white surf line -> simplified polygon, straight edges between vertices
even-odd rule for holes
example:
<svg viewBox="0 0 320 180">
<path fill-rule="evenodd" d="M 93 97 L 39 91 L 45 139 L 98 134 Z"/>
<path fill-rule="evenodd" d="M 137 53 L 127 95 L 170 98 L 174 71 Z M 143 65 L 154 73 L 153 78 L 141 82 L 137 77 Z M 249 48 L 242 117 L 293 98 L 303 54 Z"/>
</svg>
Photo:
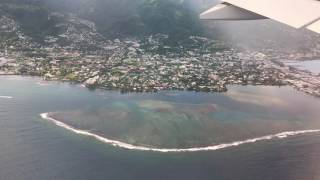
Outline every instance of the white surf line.
<svg viewBox="0 0 320 180">
<path fill-rule="evenodd" d="M 13 97 L 9 96 L 0 96 L 0 98 L 5 99 L 13 99 Z"/>
<path fill-rule="evenodd" d="M 43 82 L 42 81 L 35 83 L 40 86 L 46 86 L 51 85 L 47 82 Z"/>
<path fill-rule="evenodd" d="M 148 151 L 161 152 L 167 153 L 170 152 L 190 152 L 209 151 L 213 151 L 227 148 L 234 147 L 246 144 L 254 143 L 259 141 L 263 141 L 275 139 L 281 139 L 293 136 L 305 134 L 316 133 L 320 133 L 320 129 L 309 130 L 293 131 L 288 131 L 276 134 L 264 136 L 256 138 L 244 140 L 242 141 L 238 141 L 216 145 L 204 147 L 203 147 L 180 149 L 155 148 L 140 146 L 138 146 L 126 143 L 120 141 L 112 140 L 84 130 L 77 129 L 60 121 L 54 119 L 49 116 L 49 113 L 44 113 L 40 115 L 43 119 L 45 119 L 53 122 L 58 126 L 59 126 L 76 133 L 77 134 L 93 137 L 98 140 L 105 143 L 109 144 L 115 147 L 118 147 L 130 150 Z"/>
</svg>

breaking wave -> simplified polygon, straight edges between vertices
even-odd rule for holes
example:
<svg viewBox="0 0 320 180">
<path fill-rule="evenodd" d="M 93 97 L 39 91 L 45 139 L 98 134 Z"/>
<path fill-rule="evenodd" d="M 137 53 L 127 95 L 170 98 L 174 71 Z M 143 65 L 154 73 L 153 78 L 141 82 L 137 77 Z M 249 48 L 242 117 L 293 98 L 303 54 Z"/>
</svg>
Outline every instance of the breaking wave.
<svg viewBox="0 0 320 180">
<path fill-rule="evenodd" d="M 0 98 L 5 99 L 13 99 L 13 97 L 9 96 L 0 96 Z"/>
<path fill-rule="evenodd" d="M 36 83 L 37 85 L 42 86 L 46 86 L 51 85 L 47 82 L 43 81 L 40 81 Z"/>
<path fill-rule="evenodd" d="M 320 133 L 320 129 L 309 130 L 293 131 L 289 131 L 283 132 L 276 134 L 268 135 L 260 137 L 238 141 L 216 145 L 209 146 L 205 147 L 187 148 L 183 149 L 176 149 L 158 148 L 146 147 L 142 146 L 138 146 L 115 140 L 108 139 L 104 137 L 98 135 L 87 131 L 78 129 L 50 117 L 48 113 L 44 113 L 40 115 L 43 119 L 45 119 L 53 122 L 58 126 L 59 126 L 76 133 L 77 134 L 88 136 L 92 137 L 102 142 L 109 144 L 113 146 L 131 150 L 147 151 L 162 152 L 166 153 L 167 152 L 190 152 L 209 151 L 213 151 L 228 148 L 234 147 L 246 144 L 254 143 L 259 141 L 263 141 L 275 139 L 281 139 L 286 138 L 292 136 L 305 134 L 316 133 Z"/>
</svg>

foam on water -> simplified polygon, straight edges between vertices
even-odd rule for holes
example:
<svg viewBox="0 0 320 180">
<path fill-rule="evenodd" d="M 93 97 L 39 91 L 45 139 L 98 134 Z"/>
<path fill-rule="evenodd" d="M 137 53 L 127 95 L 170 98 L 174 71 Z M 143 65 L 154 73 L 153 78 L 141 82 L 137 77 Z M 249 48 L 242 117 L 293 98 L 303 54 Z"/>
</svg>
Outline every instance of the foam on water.
<svg viewBox="0 0 320 180">
<path fill-rule="evenodd" d="M 37 85 L 42 86 L 46 86 L 50 85 L 48 82 L 40 81 L 36 83 Z"/>
<path fill-rule="evenodd" d="M 260 137 L 249 139 L 248 139 L 241 141 L 237 141 L 229 143 L 225 143 L 211 146 L 204 147 L 200 147 L 181 149 L 154 148 L 150 147 L 138 146 L 119 141 L 106 138 L 90 132 L 83 130 L 78 129 L 50 117 L 48 113 L 44 113 L 40 115 L 43 119 L 45 119 L 53 122 L 58 126 L 59 126 L 76 133 L 78 134 L 92 137 L 102 142 L 109 144 L 113 146 L 131 150 L 147 151 L 162 152 L 190 152 L 209 151 L 213 151 L 228 148 L 234 147 L 246 144 L 275 139 L 281 139 L 286 138 L 292 136 L 305 134 L 316 133 L 320 133 L 320 129 L 307 130 L 293 131 L 289 131 L 283 132 L 276 134 L 268 135 Z"/>
<path fill-rule="evenodd" d="M 0 96 L 0 98 L 5 99 L 13 99 L 13 97 L 9 96 Z"/>
</svg>

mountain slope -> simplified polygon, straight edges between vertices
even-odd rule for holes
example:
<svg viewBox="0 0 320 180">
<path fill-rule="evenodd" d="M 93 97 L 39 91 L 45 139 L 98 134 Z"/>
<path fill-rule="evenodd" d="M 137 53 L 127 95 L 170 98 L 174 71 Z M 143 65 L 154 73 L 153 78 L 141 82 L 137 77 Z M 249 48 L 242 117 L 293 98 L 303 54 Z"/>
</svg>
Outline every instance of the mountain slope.
<svg viewBox="0 0 320 180">
<path fill-rule="evenodd" d="M 188 5 L 185 1 L 175 0 L 15 0 L 11 1 L 5 0 L 0 3 L 0 10 L 8 16 L 15 20 L 19 24 L 21 29 L 24 33 L 38 41 L 42 41 L 47 36 L 57 36 L 62 30 L 56 25 L 62 23 L 66 20 L 60 18 L 63 16 L 55 16 L 57 13 L 66 16 L 73 14 L 73 16 L 93 22 L 96 26 L 96 30 L 100 33 L 109 38 L 132 36 L 142 36 L 160 33 L 167 34 L 175 39 L 192 35 L 196 35 L 201 33 L 201 25 L 196 14 Z"/>
</svg>

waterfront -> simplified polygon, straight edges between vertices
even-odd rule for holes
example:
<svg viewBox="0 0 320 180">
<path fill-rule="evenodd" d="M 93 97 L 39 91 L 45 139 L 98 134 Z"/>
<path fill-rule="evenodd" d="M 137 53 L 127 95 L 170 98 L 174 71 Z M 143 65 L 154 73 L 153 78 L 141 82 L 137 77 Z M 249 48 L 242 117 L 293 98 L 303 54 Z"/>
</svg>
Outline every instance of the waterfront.
<svg viewBox="0 0 320 180">
<path fill-rule="evenodd" d="M 223 94 L 211 93 L 205 93 L 162 91 L 158 93 L 136 94 L 122 94 L 116 91 L 89 91 L 76 85 L 71 85 L 67 83 L 52 82 L 48 83 L 39 83 L 40 79 L 25 78 L 14 76 L 1 76 L 0 96 L 13 98 L 0 98 L 0 144 L 0 173 L 4 179 L 12 179 L 16 180 L 23 179 L 81 179 L 160 179 L 199 179 L 203 180 L 210 179 L 260 179 L 265 180 L 272 179 L 287 180 L 316 179 L 320 176 L 319 172 L 320 164 L 319 154 L 320 142 L 319 133 L 302 134 L 281 139 L 277 138 L 267 141 L 263 141 L 214 151 L 181 153 L 163 153 L 128 150 L 112 146 L 88 137 L 73 133 L 41 118 L 39 114 L 46 112 L 55 112 L 76 111 L 80 109 L 92 109 L 105 106 L 106 102 L 123 101 L 130 99 L 160 98 L 161 101 L 189 101 L 189 103 L 206 104 L 214 99 L 215 104 L 219 104 L 237 110 L 235 114 L 241 112 L 248 106 L 256 106 L 257 114 L 262 113 L 277 116 L 283 114 L 283 108 L 277 112 L 269 106 L 286 107 L 286 101 L 290 102 L 290 108 L 285 113 L 293 113 L 296 122 L 311 123 L 313 128 L 319 127 L 317 119 L 319 111 L 319 100 L 296 91 L 288 87 L 266 87 L 262 86 L 230 87 L 228 92 Z M 220 121 L 226 121 L 226 115 L 220 114 Z"/>
<path fill-rule="evenodd" d="M 285 64 L 291 66 L 292 66 L 299 69 L 311 71 L 310 72 L 317 74 L 320 74 L 320 60 L 311 60 L 309 61 L 285 61 Z"/>
<path fill-rule="evenodd" d="M 63 48 L 57 48 L 34 49 L 33 56 L 26 56 L 25 52 L 21 51 L 11 50 L 4 53 L 0 53 L 0 75 L 28 75 L 41 77 L 47 80 L 55 80 L 64 81 L 81 84 L 91 89 L 119 90 L 124 93 L 133 92 L 156 92 L 162 90 L 183 90 L 203 92 L 227 92 L 227 86 L 234 85 L 255 85 L 278 86 L 288 85 L 298 90 L 317 97 L 320 97 L 320 77 L 316 74 L 299 69 L 290 67 L 281 61 L 277 54 L 271 53 L 264 54 L 260 52 L 254 51 L 243 52 L 233 49 L 225 49 L 217 51 L 212 51 L 212 47 L 219 46 L 220 43 L 206 38 L 196 37 L 188 37 L 194 44 L 202 44 L 201 47 L 176 51 L 168 47 L 168 52 L 164 54 L 158 54 L 159 52 L 147 51 L 141 47 L 146 46 L 143 42 L 135 40 L 130 40 L 122 41 L 118 39 L 105 43 L 106 51 L 96 51 L 90 54 L 80 51 L 69 51 Z M 150 37 L 150 44 L 146 47 L 158 49 L 161 41 L 156 38 Z M 39 58 L 39 51 L 46 54 L 46 58 Z"/>
</svg>

